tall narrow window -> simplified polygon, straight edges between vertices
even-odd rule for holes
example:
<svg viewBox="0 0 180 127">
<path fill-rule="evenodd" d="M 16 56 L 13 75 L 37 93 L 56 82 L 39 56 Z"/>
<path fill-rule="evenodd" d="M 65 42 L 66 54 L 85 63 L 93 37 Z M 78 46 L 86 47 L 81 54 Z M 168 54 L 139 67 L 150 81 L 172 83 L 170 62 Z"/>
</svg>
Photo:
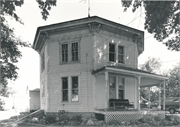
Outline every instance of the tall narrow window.
<svg viewBox="0 0 180 127">
<path fill-rule="evenodd" d="M 74 102 L 78 101 L 79 97 L 78 99 L 78 77 L 72 77 L 72 97 L 71 101 Z"/>
<path fill-rule="evenodd" d="M 42 72 L 45 68 L 45 58 L 44 51 L 41 57 L 41 70 Z"/>
<path fill-rule="evenodd" d="M 66 77 L 62 78 L 62 101 L 68 101 L 68 79 L 69 78 Z"/>
<path fill-rule="evenodd" d="M 118 78 L 118 85 L 119 83 L 118 87 L 120 87 L 118 89 L 119 99 L 124 99 L 124 78 Z"/>
<path fill-rule="evenodd" d="M 109 61 L 115 62 L 116 55 L 115 50 L 115 44 L 110 43 L 109 46 Z"/>
<path fill-rule="evenodd" d="M 116 99 L 116 77 L 109 77 L 109 99 Z"/>
<path fill-rule="evenodd" d="M 72 52 L 71 50 L 72 54 L 72 61 L 78 61 L 78 42 L 74 42 L 76 43 L 72 43 Z"/>
<path fill-rule="evenodd" d="M 118 63 L 124 63 L 124 47 L 122 46 L 118 46 Z"/>
<path fill-rule="evenodd" d="M 68 62 L 68 44 L 62 44 L 62 62 Z"/>
</svg>

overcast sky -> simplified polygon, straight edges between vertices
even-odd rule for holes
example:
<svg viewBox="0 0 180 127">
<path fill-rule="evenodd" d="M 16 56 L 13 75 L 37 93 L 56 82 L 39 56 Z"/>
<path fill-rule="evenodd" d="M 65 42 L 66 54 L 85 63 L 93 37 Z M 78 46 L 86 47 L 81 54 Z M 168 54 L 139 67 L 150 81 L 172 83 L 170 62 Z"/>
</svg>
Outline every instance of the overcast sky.
<svg viewBox="0 0 180 127">
<path fill-rule="evenodd" d="M 162 70 L 168 69 L 178 62 L 180 58 L 180 53 L 173 51 L 169 51 L 166 47 L 162 42 L 158 42 L 148 33 L 144 29 L 144 16 L 145 18 L 143 7 L 134 13 L 130 10 L 126 12 L 123 11 L 120 0 L 90 0 L 90 16 L 97 16 L 131 27 L 141 30 L 145 31 L 145 43 L 144 41 L 145 48 L 143 53 L 139 56 L 138 60 L 141 65 L 149 57 L 153 57 L 160 58 L 163 63 Z M 43 20 L 38 5 L 35 0 L 26 0 L 22 7 L 16 9 L 18 15 L 24 23 L 24 26 L 15 21 L 10 19 L 9 23 L 15 30 L 16 35 L 21 37 L 24 41 L 29 41 L 29 43 L 33 44 L 33 42 L 37 28 L 37 27 L 51 24 L 58 23 L 70 20 L 76 20 L 74 19 L 84 18 L 88 16 L 88 3 L 80 2 L 82 0 L 57 0 L 57 6 L 53 7 L 51 11 L 50 10 L 50 15 L 46 21 Z M 21 48 L 22 53 L 23 57 L 19 61 L 18 65 L 19 69 L 18 74 L 19 72 L 19 78 L 14 83 L 19 91 L 25 91 L 26 86 L 28 85 L 30 89 L 38 88 L 40 83 L 39 65 L 39 54 L 32 49 L 28 48 Z"/>
</svg>

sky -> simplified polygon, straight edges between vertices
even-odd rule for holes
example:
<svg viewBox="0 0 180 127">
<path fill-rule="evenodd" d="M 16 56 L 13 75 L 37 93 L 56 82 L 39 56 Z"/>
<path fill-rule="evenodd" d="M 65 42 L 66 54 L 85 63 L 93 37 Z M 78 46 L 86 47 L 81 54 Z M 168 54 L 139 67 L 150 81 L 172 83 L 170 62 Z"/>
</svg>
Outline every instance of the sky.
<svg viewBox="0 0 180 127">
<path fill-rule="evenodd" d="M 162 42 L 158 42 L 154 39 L 152 35 L 147 32 L 144 28 L 144 17 L 145 17 L 143 8 L 138 9 L 136 12 L 132 13 L 132 11 L 130 8 L 127 12 L 123 12 L 123 9 L 120 0 L 90 0 L 90 16 L 98 16 L 106 19 L 112 21 L 137 29 L 141 30 L 145 32 L 144 47 L 144 52 L 139 56 L 138 61 L 139 65 L 143 63 L 150 57 L 160 58 L 162 62 L 162 70 L 166 70 L 170 68 L 178 62 L 180 61 L 180 53 L 178 52 L 168 50 Z M 25 0 L 23 6 L 15 9 L 17 13 L 24 23 L 24 25 L 21 24 L 12 19 L 8 19 L 9 25 L 15 29 L 15 34 L 25 41 L 27 41 L 32 44 L 33 44 L 34 39 L 37 27 L 72 20 L 88 17 L 88 3 L 81 0 L 57 0 L 57 5 L 51 9 L 49 17 L 46 21 L 43 20 L 39 9 L 36 0 Z M 40 88 L 40 63 L 39 54 L 34 50 L 30 48 L 19 48 L 22 52 L 22 57 L 19 61 L 17 65 L 19 68 L 18 72 L 19 76 L 15 82 L 11 82 L 11 85 L 15 86 L 18 92 L 26 93 L 25 92 L 27 86 L 31 89 Z"/>
</svg>

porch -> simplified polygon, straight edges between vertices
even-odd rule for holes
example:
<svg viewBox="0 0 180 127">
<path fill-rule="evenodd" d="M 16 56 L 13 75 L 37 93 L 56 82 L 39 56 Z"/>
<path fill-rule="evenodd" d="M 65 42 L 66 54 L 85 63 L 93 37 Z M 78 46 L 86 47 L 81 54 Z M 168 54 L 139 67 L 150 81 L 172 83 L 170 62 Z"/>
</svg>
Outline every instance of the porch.
<svg viewBox="0 0 180 127">
<path fill-rule="evenodd" d="M 95 114 L 96 112 L 96 117 L 102 119 L 104 116 L 104 120 L 107 122 L 113 119 L 115 120 L 122 121 L 126 121 L 139 119 L 145 117 L 145 116 L 155 114 L 162 117 L 165 117 L 165 102 L 163 102 L 163 110 L 161 110 L 161 100 L 164 100 L 165 100 L 165 88 L 167 77 L 151 73 L 134 68 L 118 66 L 106 66 L 97 70 L 92 72 L 94 75 L 93 91 L 94 91 L 93 95 Z M 150 100 L 150 88 L 153 86 L 159 86 L 159 95 L 160 95 L 161 95 L 161 90 L 163 90 L 163 99 L 159 96 L 159 103 L 158 109 L 152 109 L 148 108 L 144 109 L 140 107 L 140 88 L 143 87 L 148 87 L 149 94 L 148 96 L 148 100 Z M 109 99 L 128 99 L 130 104 L 134 104 L 134 107 L 130 109 L 119 110 L 110 109 Z M 150 105 L 147 106 L 150 107 Z M 98 88 L 98 93 L 97 91 Z"/>
</svg>

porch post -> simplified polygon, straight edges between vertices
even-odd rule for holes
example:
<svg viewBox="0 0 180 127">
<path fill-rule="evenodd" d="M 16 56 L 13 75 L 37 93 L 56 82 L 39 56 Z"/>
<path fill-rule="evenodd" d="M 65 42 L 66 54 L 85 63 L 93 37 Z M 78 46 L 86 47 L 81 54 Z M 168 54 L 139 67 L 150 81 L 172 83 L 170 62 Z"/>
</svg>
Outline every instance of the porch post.
<svg viewBox="0 0 180 127">
<path fill-rule="evenodd" d="M 161 109 L 161 82 L 159 85 L 159 104 L 158 108 Z"/>
<path fill-rule="evenodd" d="M 138 87 L 138 94 L 137 92 L 138 96 L 138 111 L 140 111 L 140 86 L 141 80 L 141 76 L 138 76 L 138 84 L 137 89 Z"/>
<path fill-rule="evenodd" d="M 97 85 L 96 81 L 96 77 L 97 79 L 96 73 L 93 78 L 93 100 L 94 110 L 96 107 L 96 99 L 97 101 L 96 96 L 96 83 Z"/>
<path fill-rule="evenodd" d="M 163 99 L 164 97 L 163 106 L 163 110 L 165 110 L 165 93 L 166 95 L 165 90 L 165 85 L 166 81 L 164 79 L 163 83 L 164 91 Z"/>
<path fill-rule="evenodd" d="M 148 108 L 150 108 L 150 87 L 148 87 L 148 100 L 149 100 L 148 104 Z"/>
<path fill-rule="evenodd" d="M 108 107 L 108 71 L 106 71 L 105 74 L 105 109 L 109 108 Z"/>
</svg>

